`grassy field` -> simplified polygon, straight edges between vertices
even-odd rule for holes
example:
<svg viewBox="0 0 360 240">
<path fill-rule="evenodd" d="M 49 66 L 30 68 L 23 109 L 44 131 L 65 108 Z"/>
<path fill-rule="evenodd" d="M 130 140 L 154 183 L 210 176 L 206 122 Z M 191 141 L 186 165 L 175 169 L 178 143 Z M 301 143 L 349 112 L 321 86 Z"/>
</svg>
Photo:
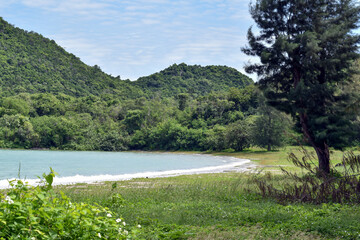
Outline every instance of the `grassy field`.
<svg viewBox="0 0 360 240">
<path fill-rule="evenodd" d="M 254 178 L 258 177 L 267 178 L 268 174 L 261 175 L 242 173 L 221 173 L 217 174 L 207 174 L 151 179 L 135 179 L 127 181 L 112 182 L 90 185 L 82 184 L 71 186 L 62 186 L 58 188 L 77 202 L 97 203 L 107 207 L 120 216 L 130 225 L 142 225 L 140 238 L 147 239 L 360 239 L 360 207 L 356 205 L 325 204 L 321 205 L 303 204 L 297 203 L 282 205 L 271 199 L 265 199 L 260 196 Z M 226 153 L 226 155 L 251 159 L 260 165 L 272 166 L 265 169 L 277 170 L 276 165 L 283 165 L 290 169 L 297 169 L 286 161 L 287 153 L 295 149 L 286 148 L 277 152 L 266 152 L 254 150 L 240 153 Z M 277 174 L 272 178 L 267 179 L 279 186 L 289 181 L 288 176 Z M 335 162 L 340 161 L 342 153 L 334 151 Z"/>
<path fill-rule="evenodd" d="M 288 157 L 289 153 L 293 153 L 300 157 L 302 156 L 301 152 L 299 147 L 293 147 L 289 146 L 281 149 L 277 151 L 266 151 L 262 149 L 252 148 L 253 149 L 248 149 L 242 152 L 226 153 L 214 153 L 214 155 L 223 155 L 230 156 L 238 158 L 250 159 L 254 163 L 265 170 L 270 170 L 275 173 L 276 171 L 280 172 L 280 166 L 288 170 L 293 171 L 301 171 L 301 169 L 295 167 L 292 163 L 288 161 Z M 334 166 L 342 161 L 343 152 L 338 150 L 330 150 L 331 158 L 331 164 Z M 310 147 L 304 147 L 307 151 L 311 152 L 315 155 L 314 150 Z M 354 153 L 360 154 L 358 151 Z"/>
</svg>

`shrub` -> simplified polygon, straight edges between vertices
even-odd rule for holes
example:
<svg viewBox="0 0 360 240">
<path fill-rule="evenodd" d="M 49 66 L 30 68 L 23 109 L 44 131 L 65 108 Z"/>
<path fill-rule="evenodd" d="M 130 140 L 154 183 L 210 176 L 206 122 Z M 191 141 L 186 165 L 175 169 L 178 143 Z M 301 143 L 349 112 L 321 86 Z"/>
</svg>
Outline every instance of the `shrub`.
<svg viewBox="0 0 360 240">
<path fill-rule="evenodd" d="M 325 174 L 319 170 L 315 164 L 316 160 L 315 156 L 304 148 L 301 149 L 303 156 L 302 158 L 297 157 L 294 153 L 290 153 L 288 158 L 294 165 L 306 170 L 306 174 L 302 176 L 289 172 L 284 169 L 281 170 L 293 180 L 287 183 L 280 189 L 272 185 L 267 183 L 271 176 L 267 175 L 267 179 L 257 179 L 258 186 L 263 196 L 270 196 L 282 202 L 294 201 L 297 202 L 309 202 L 317 204 L 324 203 L 360 203 L 360 155 L 356 155 L 352 152 L 345 153 L 342 162 L 336 166 L 341 167 L 342 171 L 332 168 L 331 174 Z"/>
<path fill-rule="evenodd" d="M 51 186 L 55 174 L 52 169 L 49 175 L 44 175 L 44 179 L 40 185 L 35 187 L 29 185 L 20 180 L 16 180 L 10 181 L 11 189 L 1 195 L 0 210 L 0 238 L 3 239 L 125 239 L 130 236 L 126 229 L 127 227 L 123 219 L 115 217 L 113 213 L 108 209 L 97 205 L 93 205 L 82 203 L 74 203 L 62 192 L 58 193 L 54 192 Z"/>
</svg>

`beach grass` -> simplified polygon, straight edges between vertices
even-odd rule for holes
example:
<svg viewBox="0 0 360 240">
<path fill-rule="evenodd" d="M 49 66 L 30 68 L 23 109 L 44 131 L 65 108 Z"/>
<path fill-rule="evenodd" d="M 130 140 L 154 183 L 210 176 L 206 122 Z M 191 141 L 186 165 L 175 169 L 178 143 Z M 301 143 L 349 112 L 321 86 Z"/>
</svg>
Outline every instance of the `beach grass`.
<svg viewBox="0 0 360 240">
<path fill-rule="evenodd" d="M 115 213 L 126 219 L 127 223 L 134 226 L 140 224 L 142 228 L 141 235 L 143 239 L 360 239 L 360 207 L 356 205 L 324 204 L 325 205 L 297 204 L 282 205 L 271 199 L 262 198 L 258 192 L 254 179 L 255 175 L 247 173 L 215 173 L 211 174 L 204 174 L 150 179 L 146 178 L 115 182 L 107 182 L 99 184 L 64 186 L 57 187 L 74 201 L 81 202 L 96 203 L 109 208 Z M 286 175 L 275 175 L 270 181 L 278 185 L 290 181 Z M 267 173 L 260 176 L 266 178 Z"/>
<path fill-rule="evenodd" d="M 263 149 L 259 148 L 253 148 L 247 149 L 241 152 L 227 153 L 228 152 L 212 153 L 215 155 L 224 156 L 229 156 L 238 158 L 249 159 L 265 171 L 270 171 L 276 173 L 276 172 L 281 173 L 280 167 L 293 172 L 298 172 L 302 170 L 297 167 L 291 162 L 288 161 L 288 157 L 290 153 L 293 153 L 300 158 L 302 157 L 301 148 L 297 146 L 288 146 L 277 150 L 271 151 L 267 151 Z M 330 153 L 332 167 L 341 162 L 344 152 L 344 151 L 337 150 L 331 149 Z M 310 152 L 316 156 L 314 150 L 310 147 L 302 147 Z M 360 154 L 360 151 L 355 151 L 356 154 Z M 316 160 L 314 164 L 317 164 Z"/>
</svg>

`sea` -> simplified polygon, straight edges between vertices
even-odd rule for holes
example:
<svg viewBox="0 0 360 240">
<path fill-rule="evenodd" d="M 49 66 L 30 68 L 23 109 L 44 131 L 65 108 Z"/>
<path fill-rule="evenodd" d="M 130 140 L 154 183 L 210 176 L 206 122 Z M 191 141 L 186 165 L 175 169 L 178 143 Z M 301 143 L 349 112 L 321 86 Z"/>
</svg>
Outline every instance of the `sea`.
<svg viewBox="0 0 360 240">
<path fill-rule="evenodd" d="M 93 183 L 104 181 L 113 181 L 126 180 L 134 178 L 143 178 L 164 177 L 189 174 L 220 172 L 237 169 L 245 169 L 250 160 L 224 156 L 216 156 L 208 154 L 204 154 L 141 152 L 108 152 L 86 151 L 20 150 L 0 150 L 0 188 L 8 188 L 10 180 L 17 179 L 22 179 L 32 185 L 38 184 L 41 176 L 45 173 L 49 173 L 51 167 L 57 174 L 54 180 L 54 185 L 62 184 Z"/>
</svg>

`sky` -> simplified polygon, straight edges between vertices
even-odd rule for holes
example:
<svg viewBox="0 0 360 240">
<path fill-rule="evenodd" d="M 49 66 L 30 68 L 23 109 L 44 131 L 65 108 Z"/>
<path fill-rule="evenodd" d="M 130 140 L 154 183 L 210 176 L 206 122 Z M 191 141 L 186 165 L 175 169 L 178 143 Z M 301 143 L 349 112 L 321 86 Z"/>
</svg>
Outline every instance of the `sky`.
<svg viewBox="0 0 360 240">
<path fill-rule="evenodd" d="M 104 0 L 0 0 L 0 16 L 10 23 L 22 29 L 39 33 L 46 37 L 54 40 L 67 51 L 77 56 L 88 65 L 98 65 L 106 73 L 126 79 L 132 80 L 158 72 L 175 63 L 195 64 L 204 66 L 209 65 L 224 65 L 235 68 L 244 73 L 243 66 L 250 61 L 255 62 L 239 50 L 245 46 L 247 41 L 246 36 L 248 28 L 254 24 L 248 11 L 250 0 Z"/>
</svg>

